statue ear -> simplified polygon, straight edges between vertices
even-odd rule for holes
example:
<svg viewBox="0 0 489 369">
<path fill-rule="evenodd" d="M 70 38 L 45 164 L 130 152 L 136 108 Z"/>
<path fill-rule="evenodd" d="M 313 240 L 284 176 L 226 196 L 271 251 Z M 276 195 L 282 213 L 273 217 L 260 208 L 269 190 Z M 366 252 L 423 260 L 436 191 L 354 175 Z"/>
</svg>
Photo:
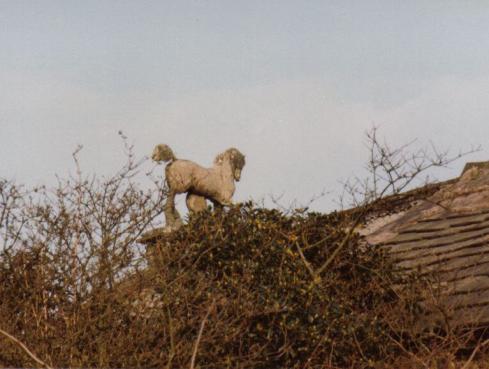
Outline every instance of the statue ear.
<svg viewBox="0 0 489 369">
<path fill-rule="evenodd" d="M 223 154 L 218 154 L 220 155 L 217 155 L 214 161 L 215 164 L 221 164 L 223 160 Z"/>
</svg>

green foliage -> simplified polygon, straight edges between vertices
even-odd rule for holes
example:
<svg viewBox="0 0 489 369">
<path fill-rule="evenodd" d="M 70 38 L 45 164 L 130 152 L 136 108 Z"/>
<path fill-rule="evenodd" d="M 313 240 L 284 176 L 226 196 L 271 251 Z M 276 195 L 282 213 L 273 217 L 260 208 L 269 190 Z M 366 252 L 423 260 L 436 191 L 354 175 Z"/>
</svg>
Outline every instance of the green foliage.
<svg viewBox="0 0 489 369">
<path fill-rule="evenodd" d="M 153 237 L 146 254 L 147 266 L 125 270 L 114 284 L 95 284 L 83 294 L 71 287 L 74 270 L 64 267 L 65 259 L 57 257 L 54 250 L 34 247 L 0 257 L 0 327 L 16 336 L 46 362 L 56 367 L 121 367 L 176 368 L 188 367 L 194 351 L 198 368 L 315 368 L 365 366 L 393 355 L 397 349 L 392 340 L 391 321 L 386 320 L 398 306 L 407 304 L 391 288 L 398 283 L 397 273 L 380 250 L 363 245 L 358 235 L 348 235 L 349 217 L 336 213 L 325 215 L 315 213 L 286 215 L 277 210 L 258 208 L 249 203 L 225 211 L 205 212 L 193 217 L 178 231 Z M 0 363 L 10 366 L 29 366 L 36 365 L 17 347 L 0 336 Z M 113 274 L 121 268 L 118 253 L 107 253 L 104 263 L 95 265 L 78 283 L 90 283 L 89 278 L 97 280 L 110 270 Z M 346 238 L 348 242 L 327 269 L 319 277 L 315 273 Z"/>
<path fill-rule="evenodd" d="M 187 271 L 184 281 L 189 289 L 205 280 L 203 306 L 216 302 L 216 312 L 211 315 L 211 323 L 222 327 L 211 334 L 213 340 L 205 341 L 208 346 L 219 347 L 219 356 L 231 358 L 236 365 L 252 360 L 257 368 L 301 367 L 307 363 L 313 367 L 327 363 L 338 365 L 349 365 L 359 361 L 379 360 L 388 351 L 393 351 L 386 322 L 382 318 L 383 311 L 397 300 L 391 288 L 397 278 L 393 269 L 381 251 L 360 244 L 358 235 L 354 234 L 327 271 L 318 279 L 310 272 L 319 268 L 347 236 L 349 220 L 336 213 L 325 215 L 313 213 L 287 216 L 276 210 L 256 208 L 250 203 L 225 212 L 203 213 L 190 219 L 188 226 L 159 240 L 153 251 L 152 273 L 156 275 L 163 270 L 172 270 L 177 278 Z M 216 362 L 215 353 L 202 349 L 200 356 L 208 363 Z M 219 324 L 216 320 L 225 320 L 227 324 Z M 171 254 L 178 256 L 170 263 Z"/>
</svg>

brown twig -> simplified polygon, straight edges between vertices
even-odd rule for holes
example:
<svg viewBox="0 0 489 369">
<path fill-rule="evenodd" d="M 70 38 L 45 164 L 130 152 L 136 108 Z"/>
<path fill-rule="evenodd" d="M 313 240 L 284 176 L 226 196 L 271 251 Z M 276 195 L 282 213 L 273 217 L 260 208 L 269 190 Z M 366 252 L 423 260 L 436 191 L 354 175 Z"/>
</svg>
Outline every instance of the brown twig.
<svg viewBox="0 0 489 369">
<path fill-rule="evenodd" d="M 338 246 L 333 252 L 327 260 L 316 270 L 315 274 L 316 278 L 320 276 L 324 271 L 334 260 L 338 254 L 348 243 L 359 225 L 364 218 L 365 213 L 366 215 L 366 210 L 363 210 L 357 218 L 351 227 L 349 231 Z"/>
<path fill-rule="evenodd" d="M 489 339 L 483 342 L 478 344 L 474 349 L 467 361 L 463 366 L 461 369 L 468 369 L 470 364 L 473 360 L 475 356 L 480 349 L 488 344 L 489 344 Z"/>
<path fill-rule="evenodd" d="M 194 369 L 195 367 L 195 363 L 199 345 L 201 340 L 204 328 L 208 318 L 212 310 L 214 309 L 215 301 L 213 301 L 209 307 L 206 314 L 203 319 L 201 323 L 199 331 L 194 347 L 193 351 L 190 365 L 190 369 Z"/>
<path fill-rule="evenodd" d="M 310 264 L 305 257 L 300 246 L 298 242 L 295 242 L 295 245 L 302 260 L 306 268 L 310 274 L 313 279 L 313 281 L 316 277 L 315 273 L 313 269 Z"/>
<path fill-rule="evenodd" d="M 52 369 L 53 368 L 40 359 L 33 353 L 29 350 L 27 346 L 15 337 L 5 331 L 1 329 L 0 328 L 0 333 L 9 339 L 23 349 L 29 356 L 32 359 L 40 365 L 48 369 Z"/>
</svg>

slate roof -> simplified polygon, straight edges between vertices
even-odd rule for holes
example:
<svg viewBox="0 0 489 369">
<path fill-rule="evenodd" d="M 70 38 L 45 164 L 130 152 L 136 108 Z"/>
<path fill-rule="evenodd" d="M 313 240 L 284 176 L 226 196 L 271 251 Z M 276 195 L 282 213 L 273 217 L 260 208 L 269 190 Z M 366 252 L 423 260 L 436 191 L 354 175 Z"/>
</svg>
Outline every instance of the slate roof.
<svg viewBox="0 0 489 369">
<path fill-rule="evenodd" d="M 489 325 L 489 162 L 468 163 L 459 178 L 440 185 L 434 193 L 424 199 L 419 199 L 411 203 L 408 209 L 383 217 L 377 218 L 362 231 L 368 243 L 385 248 L 403 271 L 417 273 L 428 276 L 434 280 L 433 290 L 429 291 L 431 298 L 436 300 L 438 312 L 430 313 L 430 319 L 452 325 L 471 325 L 484 326 Z"/>
</svg>

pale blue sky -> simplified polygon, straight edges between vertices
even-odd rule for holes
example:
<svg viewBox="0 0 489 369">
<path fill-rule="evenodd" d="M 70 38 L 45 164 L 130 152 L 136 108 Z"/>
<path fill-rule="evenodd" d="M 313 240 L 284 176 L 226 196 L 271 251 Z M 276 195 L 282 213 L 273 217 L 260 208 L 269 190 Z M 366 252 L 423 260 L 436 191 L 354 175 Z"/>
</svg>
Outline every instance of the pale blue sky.
<svg viewBox="0 0 489 369">
<path fill-rule="evenodd" d="M 330 210 L 341 187 L 337 181 L 360 173 L 368 155 L 362 144 L 364 131 L 373 124 L 381 125 L 381 133 L 393 144 L 417 138 L 422 144 L 432 140 L 440 147 L 457 149 L 480 143 L 485 150 L 469 160 L 488 160 L 487 146 L 489 137 L 489 2 L 481 0 L 465 1 L 434 0 L 412 1 L 125 1 L 40 1 L 0 0 L 0 176 L 31 184 L 54 182 L 54 173 L 64 175 L 72 168 L 71 153 L 78 144 L 83 144 L 82 163 L 85 170 L 108 174 L 120 167 L 122 151 L 117 131 L 122 130 L 135 142 L 137 155 L 148 154 L 156 143 L 168 143 L 179 156 L 209 164 L 217 152 L 234 145 L 246 153 L 248 161 L 236 194 L 236 200 L 284 194 L 283 203 L 296 199 L 303 203 L 324 189 L 335 192 L 314 203 L 317 210 Z M 460 162 L 439 176 L 456 176 L 464 163 Z"/>
</svg>

